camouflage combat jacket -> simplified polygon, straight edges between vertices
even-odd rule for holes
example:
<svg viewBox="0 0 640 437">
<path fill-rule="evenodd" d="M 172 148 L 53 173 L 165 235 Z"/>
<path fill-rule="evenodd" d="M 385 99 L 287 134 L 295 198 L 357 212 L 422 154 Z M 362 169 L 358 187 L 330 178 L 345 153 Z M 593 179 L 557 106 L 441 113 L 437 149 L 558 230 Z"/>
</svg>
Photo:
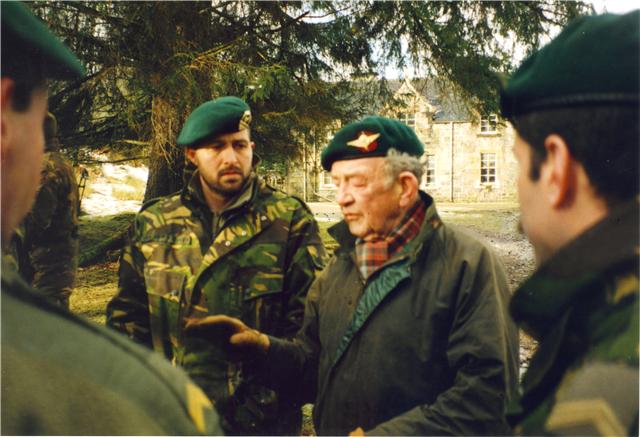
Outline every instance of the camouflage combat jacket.
<svg viewBox="0 0 640 437">
<path fill-rule="evenodd" d="M 55 151 L 45 153 L 42 174 L 42 181 L 33 207 L 12 239 L 12 251 L 16 257 L 20 275 L 37 290 L 56 303 L 68 308 L 69 300 L 75 281 L 78 259 L 78 189 L 74 169 L 62 153 Z"/>
<path fill-rule="evenodd" d="M 617 210 L 556 253 L 515 293 L 511 305 L 512 316 L 528 333 L 541 342 L 523 379 L 520 397 L 509 407 L 509 416 L 518 434 L 591 435 L 638 435 L 638 366 L 639 324 L 638 290 L 639 242 L 638 202 L 632 202 Z"/>
<path fill-rule="evenodd" d="M 273 189 L 255 178 L 234 206 L 218 215 L 212 214 L 203 199 L 197 172 L 182 193 L 146 204 L 134 220 L 129 243 L 124 249 L 120 263 L 118 293 L 107 307 L 107 323 L 138 341 L 148 344 L 185 369 L 212 399 L 223 416 L 226 431 L 233 434 L 252 433 L 289 434 L 298 432 L 300 418 L 299 405 L 277 397 L 276 393 L 259 383 L 247 363 L 237 364 L 229 358 L 222 339 L 218 343 L 186 335 L 183 329 L 185 317 L 197 317 L 212 314 L 225 314 L 242 319 L 249 326 L 276 336 L 292 337 L 301 326 L 306 293 L 316 274 L 323 266 L 325 255 L 317 224 L 308 208 L 301 201 Z"/>
</svg>

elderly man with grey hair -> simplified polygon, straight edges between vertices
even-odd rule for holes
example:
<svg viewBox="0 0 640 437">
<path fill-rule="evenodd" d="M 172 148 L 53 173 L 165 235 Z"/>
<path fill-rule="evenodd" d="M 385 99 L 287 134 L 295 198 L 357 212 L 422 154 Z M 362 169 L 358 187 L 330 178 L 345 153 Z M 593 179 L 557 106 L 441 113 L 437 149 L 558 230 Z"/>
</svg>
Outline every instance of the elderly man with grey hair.
<svg viewBox="0 0 640 437">
<path fill-rule="evenodd" d="M 267 384 L 299 395 L 300 402 L 314 402 L 314 424 L 318 434 L 427 435 L 463 435 L 502 434 L 509 432 L 503 415 L 505 405 L 516 389 L 518 366 L 518 333 L 507 313 L 509 292 L 504 271 L 493 251 L 471 237 L 444 224 L 438 216 L 432 197 L 418 189 L 422 171 L 419 159 L 425 149 L 411 128 L 393 119 L 369 117 L 341 128 L 322 153 L 322 166 L 331 172 L 344 220 L 329 230 L 340 245 L 331 261 L 311 287 L 306 302 L 304 324 L 293 341 L 271 337 L 248 328 L 238 320 L 219 315 L 188 322 L 189 328 L 207 337 L 225 331 L 231 344 L 250 365 L 260 367 Z"/>
</svg>

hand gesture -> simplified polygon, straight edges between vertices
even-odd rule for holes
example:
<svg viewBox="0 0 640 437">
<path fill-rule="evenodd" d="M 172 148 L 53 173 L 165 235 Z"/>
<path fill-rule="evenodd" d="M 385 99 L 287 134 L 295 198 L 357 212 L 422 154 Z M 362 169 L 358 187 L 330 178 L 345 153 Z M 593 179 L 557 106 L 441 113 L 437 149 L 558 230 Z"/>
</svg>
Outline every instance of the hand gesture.
<svg viewBox="0 0 640 437">
<path fill-rule="evenodd" d="M 268 351 L 270 345 L 268 336 L 254 329 L 250 328 L 239 319 L 223 315 L 215 315 L 202 318 L 187 318 L 185 328 L 187 332 L 206 338 L 213 338 L 223 336 L 227 338 L 230 345 L 239 350 L 248 351 L 258 351 L 264 353 Z"/>
</svg>

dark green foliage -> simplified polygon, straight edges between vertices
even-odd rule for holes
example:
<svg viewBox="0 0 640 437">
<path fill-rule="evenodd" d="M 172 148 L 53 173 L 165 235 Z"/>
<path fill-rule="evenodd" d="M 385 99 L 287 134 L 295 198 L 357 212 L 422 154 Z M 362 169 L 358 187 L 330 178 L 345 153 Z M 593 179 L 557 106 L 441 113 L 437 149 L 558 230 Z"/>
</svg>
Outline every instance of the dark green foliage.
<svg viewBox="0 0 640 437">
<path fill-rule="evenodd" d="M 364 1 L 314 2 L 205 1 L 199 2 L 31 2 L 32 8 L 64 39 L 87 65 L 90 75 L 86 80 L 66 87 L 54 86 L 50 105 L 60 121 L 62 144 L 82 147 L 131 149 L 133 155 L 141 154 L 139 148 L 149 149 L 151 175 L 146 197 L 164 194 L 181 187 L 183 160 L 173 143 L 188 113 L 204 101 L 223 95 L 234 95 L 247 99 L 256 117 L 252 133 L 266 168 L 278 168 L 278 163 L 299 153 L 303 143 L 322 147 L 336 120 L 347 122 L 374 112 L 390 97 L 384 81 L 376 79 L 386 66 L 420 65 L 435 77 L 449 81 L 475 107 L 482 110 L 496 109 L 497 81 L 493 72 L 513 70 L 511 49 L 501 41 L 510 41 L 528 50 L 536 47 L 551 25 L 561 25 L 574 16 L 590 11 L 584 4 L 573 2 L 386 2 Z"/>
</svg>

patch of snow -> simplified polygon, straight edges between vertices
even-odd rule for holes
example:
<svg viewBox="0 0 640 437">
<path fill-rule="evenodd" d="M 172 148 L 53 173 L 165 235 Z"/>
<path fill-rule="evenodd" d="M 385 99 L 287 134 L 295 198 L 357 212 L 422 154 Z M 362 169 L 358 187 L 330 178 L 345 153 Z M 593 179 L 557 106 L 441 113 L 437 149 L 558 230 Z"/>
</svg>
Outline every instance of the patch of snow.
<svg viewBox="0 0 640 437">
<path fill-rule="evenodd" d="M 114 190 L 123 191 L 134 193 L 140 190 L 126 182 L 133 179 L 140 181 L 140 186 L 145 186 L 148 176 L 148 168 L 131 166 L 126 164 L 119 164 L 106 163 L 101 164 L 98 171 L 91 171 L 88 179 L 86 183 L 87 193 L 82 200 L 82 209 L 86 214 L 94 216 L 102 216 L 116 214 L 124 212 L 136 212 L 141 208 L 144 192 L 139 192 L 139 200 L 121 200 L 114 197 Z"/>
</svg>

